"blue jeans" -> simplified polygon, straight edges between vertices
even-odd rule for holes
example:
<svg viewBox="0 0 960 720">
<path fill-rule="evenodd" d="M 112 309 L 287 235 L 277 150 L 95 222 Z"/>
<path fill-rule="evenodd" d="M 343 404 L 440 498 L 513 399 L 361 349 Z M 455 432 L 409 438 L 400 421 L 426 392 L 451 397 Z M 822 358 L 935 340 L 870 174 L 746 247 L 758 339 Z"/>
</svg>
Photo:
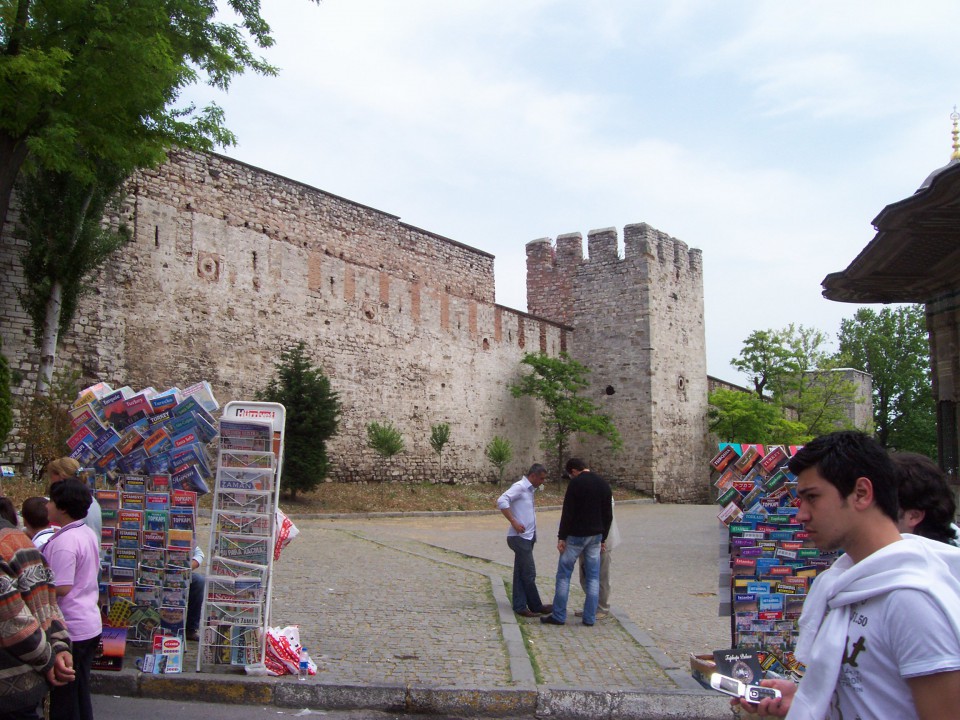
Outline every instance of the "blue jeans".
<svg viewBox="0 0 960 720">
<path fill-rule="evenodd" d="M 599 597 L 599 575 L 602 534 L 592 536 L 567 536 L 566 547 L 559 559 L 556 577 L 556 583 L 552 615 L 558 622 L 565 622 L 566 618 L 571 576 L 579 557 L 583 554 L 586 580 L 586 599 L 583 610 L 583 624 L 590 625 L 595 624 Z"/>
<path fill-rule="evenodd" d="M 518 612 L 528 609 L 534 612 L 539 612 L 543 607 L 536 583 L 536 570 L 533 552 L 536 538 L 528 540 L 518 535 L 507 537 L 507 544 L 515 554 L 513 577 L 512 602 L 514 612 Z"/>
</svg>

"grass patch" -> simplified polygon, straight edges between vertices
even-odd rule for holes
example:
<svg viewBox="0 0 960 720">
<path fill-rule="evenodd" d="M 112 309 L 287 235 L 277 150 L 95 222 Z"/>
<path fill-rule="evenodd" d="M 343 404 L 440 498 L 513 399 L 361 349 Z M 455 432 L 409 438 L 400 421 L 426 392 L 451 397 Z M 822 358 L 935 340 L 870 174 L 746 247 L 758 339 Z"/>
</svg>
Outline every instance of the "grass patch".
<svg viewBox="0 0 960 720">
<path fill-rule="evenodd" d="M 281 507 L 289 514 L 342 514 L 380 512 L 459 511 L 496 510 L 496 500 L 509 485 L 484 483 L 451 485 L 430 483 L 342 483 L 326 482 L 313 491 L 298 494 L 296 498 L 281 497 Z M 26 497 L 48 494 L 46 482 L 35 482 L 19 477 L 3 478 L 0 493 L 10 498 L 18 509 Z M 566 484 L 548 482 L 541 487 L 536 502 L 539 507 L 562 505 Z M 647 497 L 641 493 L 630 489 L 614 487 L 614 496 L 617 501 Z M 210 495 L 200 499 L 200 507 L 210 507 Z"/>
</svg>

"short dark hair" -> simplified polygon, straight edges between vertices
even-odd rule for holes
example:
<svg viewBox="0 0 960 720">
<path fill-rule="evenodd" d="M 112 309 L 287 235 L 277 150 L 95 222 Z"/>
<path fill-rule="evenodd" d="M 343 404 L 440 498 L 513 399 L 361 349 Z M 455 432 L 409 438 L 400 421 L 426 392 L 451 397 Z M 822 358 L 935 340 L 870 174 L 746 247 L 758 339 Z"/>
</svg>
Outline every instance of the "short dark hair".
<svg viewBox="0 0 960 720">
<path fill-rule="evenodd" d="M 92 494 L 88 486 L 78 480 L 70 478 L 54 484 L 50 487 L 50 499 L 60 511 L 65 513 L 74 520 L 85 519 L 92 503 Z"/>
<path fill-rule="evenodd" d="M 573 471 L 581 472 L 587 469 L 587 465 L 581 458 L 572 457 L 566 462 L 565 469 L 568 474 L 569 474 Z"/>
<path fill-rule="evenodd" d="M 790 459 L 788 466 L 791 472 L 797 475 L 811 467 L 816 468 L 820 475 L 837 488 L 842 498 L 847 498 L 853 492 L 858 478 L 865 477 L 871 481 L 875 500 L 879 509 L 896 523 L 898 519 L 897 474 L 892 461 L 886 451 L 877 440 L 861 432 L 855 431 L 839 431 L 818 437 L 805 445 Z"/>
<path fill-rule="evenodd" d="M 532 475 L 542 473 L 546 474 L 547 470 L 543 464 L 537 463 L 533 463 L 529 469 L 526 474 L 528 477 Z"/>
<path fill-rule="evenodd" d="M 913 533 L 938 541 L 948 543 L 955 539 L 955 532 L 951 526 L 956 512 L 956 504 L 944 473 L 930 458 L 917 453 L 901 452 L 890 455 L 898 475 L 899 485 L 898 494 L 900 510 L 920 510 L 924 512 L 923 520 L 914 528 Z"/>
<path fill-rule="evenodd" d="M 20 510 L 25 524 L 33 528 L 43 529 L 50 525 L 47 508 L 47 498 L 39 496 L 36 496 L 25 499 Z"/>
<path fill-rule="evenodd" d="M 18 520 L 15 507 L 12 501 L 7 497 L 0 497 L 0 517 L 11 523 L 14 527 L 18 527 Z"/>
</svg>

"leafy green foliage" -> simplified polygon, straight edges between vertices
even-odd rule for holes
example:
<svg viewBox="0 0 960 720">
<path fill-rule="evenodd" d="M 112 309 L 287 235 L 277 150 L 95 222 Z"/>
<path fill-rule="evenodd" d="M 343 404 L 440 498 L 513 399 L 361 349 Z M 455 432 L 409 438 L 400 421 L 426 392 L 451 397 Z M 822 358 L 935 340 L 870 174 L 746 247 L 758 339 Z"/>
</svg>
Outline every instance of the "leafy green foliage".
<svg viewBox="0 0 960 720">
<path fill-rule="evenodd" d="M 405 450 L 405 444 L 401 432 L 389 420 L 382 423 L 372 421 L 366 427 L 368 441 L 367 445 L 379 455 L 385 459 L 389 459 L 399 454 Z"/>
<path fill-rule="evenodd" d="M 11 381 L 12 381 L 9 363 L 5 355 L 0 352 L 0 448 L 4 445 L 9 434 L 13 426 L 13 403 L 11 387 Z M 0 339 L 0 349 L 2 349 L 2 339 Z"/>
<path fill-rule="evenodd" d="M 708 416 L 709 430 L 717 435 L 720 441 L 733 442 L 747 441 L 765 444 L 802 444 L 812 438 L 803 424 L 785 419 L 781 407 L 752 393 L 723 389 L 711 392 L 708 398 Z"/>
<path fill-rule="evenodd" d="M 194 105 L 176 103 L 184 89 L 200 81 L 225 90 L 235 76 L 249 70 L 271 76 L 277 70 L 251 51 L 251 46 L 266 48 L 273 44 L 269 26 L 260 14 L 260 0 L 229 0 L 227 12 L 219 13 L 215 0 L 6 0 L 0 4 L 0 224 L 5 218 L 11 191 L 23 164 L 74 174 L 80 181 L 91 182 L 100 159 L 125 170 L 161 163 L 168 149 L 177 145 L 207 150 L 235 142 L 225 125 L 222 109 L 212 103 L 199 111 Z"/>
<path fill-rule="evenodd" d="M 450 427 L 448 423 L 440 423 L 431 426 L 431 432 L 430 443 L 431 447 L 438 456 L 440 465 L 440 472 L 442 476 L 442 453 L 444 448 L 450 439 Z"/>
<path fill-rule="evenodd" d="M 494 467 L 498 472 L 497 481 L 498 484 L 502 483 L 506 466 L 513 459 L 513 450 L 511 442 L 507 439 L 497 435 L 486 446 L 484 452 L 487 459 Z"/>
<path fill-rule="evenodd" d="M 100 221 L 108 205 L 116 202 L 116 195 L 125 175 L 115 167 L 100 164 L 93 182 L 82 181 L 72 174 L 41 169 L 22 178 L 19 186 L 20 222 L 17 232 L 26 242 L 26 248 L 21 254 L 25 285 L 17 290 L 21 305 L 31 317 L 34 330 L 34 340 L 42 355 L 37 389 L 43 393 L 50 380 L 58 338 L 72 323 L 80 297 L 89 290 L 89 275 L 130 238 L 124 225 L 115 230 L 103 226 Z"/>
<path fill-rule="evenodd" d="M 926 323 L 923 306 L 918 305 L 881 308 L 879 312 L 869 308 L 859 309 L 852 318 L 841 320 L 837 361 L 868 373 L 873 377 L 873 417 L 877 439 L 886 447 L 902 451 L 916 452 L 936 458 L 937 448 L 935 400 L 933 394 Z"/>
<path fill-rule="evenodd" d="M 559 357 L 552 358 L 543 353 L 526 353 L 520 363 L 530 367 L 532 372 L 522 377 L 520 381 L 509 388 L 514 397 L 532 396 L 542 403 L 541 419 L 544 426 L 543 438 L 539 446 L 544 450 L 555 452 L 557 477 L 561 476 L 571 437 L 575 432 L 606 438 L 614 450 L 620 449 L 622 443 L 619 433 L 610 418 L 601 412 L 593 402 L 579 394 L 588 387 L 589 369 L 573 359 L 566 353 L 561 353 Z"/>
<path fill-rule="evenodd" d="M 69 410 L 80 389 L 80 371 L 57 371 L 53 376 L 49 391 L 46 395 L 36 394 L 23 398 L 19 403 L 19 440 L 24 443 L 24 474 L 38 480 L 41 469 L 51 460 L 64 456 L 68 451 L 67 441 L 74 431 Z"/>
<path fill-rule="evenodd" d="M 754 331 L 745 339 L 740 357 L 731 361 L 732 365 L 746 374 L 753 386 L 757 397 L 769 402 L 752 406 L 760 415 L 751 422 L 754 426 L 768 428 L 767 432 L 781 437 L 796 436 L 810 438 L 839 429 L 852 427 L 847 410 L 856 400 L 856 387 L 840 373 L 834 371 L 836 363 L 825 349 L 827 335 L 818 329 L 790 324 L 784 329 Z M 748 408 L 741 403 L 732 409 L 730 398 L 721 395 L 716 406 L 717 414 L 710 423 L 724 421 L 717 427 L 729 429 L 734 418 L 742 425 L 746 420 L 744 414 Z M 788 422 L 798 422 L 801 428 L 779 425 L 776 430 L 767 419 L 770 402 Z M 742 436 L 736 440 L 757 442 Z"/>
<path fill-rule="evenodd" d="M 258 394 L 258 400 L 283 404 L 286 411 L 283 466 L 282 471 L 282 490 L 292 498 L 299 492 L 308 492 L 318 486 L 328 474 L 330 466 L 326 448 L 327 441 L 334 436 L 338 428 L 341 409 L 338 393 L 332 390 L 330 382 L 319 367 L 314 366 L 308 356 L 305 342 L 301 341 L 283 352 L 275 368 L 276 373 L 264 390 Z"/>
</svg>

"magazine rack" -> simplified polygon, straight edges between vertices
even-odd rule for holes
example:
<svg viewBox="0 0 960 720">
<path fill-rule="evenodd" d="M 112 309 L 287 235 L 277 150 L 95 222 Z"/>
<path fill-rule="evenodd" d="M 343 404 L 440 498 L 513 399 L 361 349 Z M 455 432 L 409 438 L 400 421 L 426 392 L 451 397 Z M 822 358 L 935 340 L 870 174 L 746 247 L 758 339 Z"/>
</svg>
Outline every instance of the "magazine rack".
<svg viewBox="0 0 960 720">
<path fill-rule="evenodd" d="M 220 422 L 220 446 L 214 491 L 209 548 L 210 559 L 201 614 L 201 628 L 197 671 L 215 671 L 218 666 L 244 666 L 264 661 L 266 629 L 269 624 L 277 506 L 281 479 L 285 410 L 281 404 L 257 402 L 230 402 L 225 406 Z"/>
</svg>

